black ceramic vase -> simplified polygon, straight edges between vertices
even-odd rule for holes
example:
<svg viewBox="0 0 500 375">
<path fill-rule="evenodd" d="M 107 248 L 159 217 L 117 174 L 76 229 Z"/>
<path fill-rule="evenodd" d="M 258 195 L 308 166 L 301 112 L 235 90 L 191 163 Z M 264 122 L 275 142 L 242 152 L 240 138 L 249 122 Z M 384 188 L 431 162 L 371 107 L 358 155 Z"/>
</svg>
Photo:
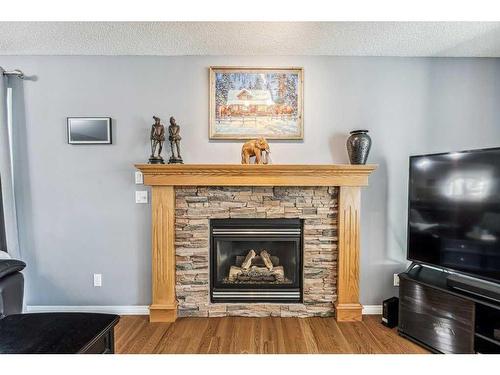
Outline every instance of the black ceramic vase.
<svg viewBox="0 0 500 375">
<path fill-rule="evenodd" d="M 366 164 L 372 142 L 367 130 L 355 130 L 350 132 L 351 134 L 347 140 L 347 149 L 351 165 L 352 164 Z"/>
</svg>

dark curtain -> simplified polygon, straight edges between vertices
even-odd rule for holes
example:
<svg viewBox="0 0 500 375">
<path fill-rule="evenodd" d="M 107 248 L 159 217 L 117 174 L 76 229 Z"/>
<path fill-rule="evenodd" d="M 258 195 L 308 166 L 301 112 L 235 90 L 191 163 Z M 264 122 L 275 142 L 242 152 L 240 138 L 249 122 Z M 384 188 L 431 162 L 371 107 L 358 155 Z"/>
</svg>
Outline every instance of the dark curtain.
<svg viewBox="0 0 500 375">
<path fill-rule="evenodd" d="M 7 247 L 6 240 L 4 215 L 3 206 L 2 192 L 1 185 L 1 178 L 0 180 L 0 251 L 7 251 Z"/>
</svg>

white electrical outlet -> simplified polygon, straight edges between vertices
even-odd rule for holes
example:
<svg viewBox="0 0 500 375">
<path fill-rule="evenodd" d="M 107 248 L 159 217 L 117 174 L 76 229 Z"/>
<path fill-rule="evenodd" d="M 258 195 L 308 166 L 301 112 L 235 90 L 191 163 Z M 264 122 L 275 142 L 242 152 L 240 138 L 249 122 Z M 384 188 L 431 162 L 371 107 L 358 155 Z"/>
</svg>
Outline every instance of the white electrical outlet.
<svg viewBox="0 0 500 375">
<path fill-rule="evenodd" d="M 139 204 L 147 204 L 148 202 L 148 191 L 136 191 L 135 194 L 135 202 Z"/>
<path fill-rule="evenodd" d="M 143 184 L 143 175 L 141 171 L 136 171 L 135 174 L 135 184 Z"/>
<path fill-rule="evenodd" d="M 101 287 L 102 285 L 102 274 L 95 274 L 93 275 L 94 283 L 94 287 Z"/>
<path fill-rule="evenodd" d="M 393 277 L 393 285 L 395 286 L 399 286 L 399 278 L 398 274 L 394 274 Z"/>
</svg>

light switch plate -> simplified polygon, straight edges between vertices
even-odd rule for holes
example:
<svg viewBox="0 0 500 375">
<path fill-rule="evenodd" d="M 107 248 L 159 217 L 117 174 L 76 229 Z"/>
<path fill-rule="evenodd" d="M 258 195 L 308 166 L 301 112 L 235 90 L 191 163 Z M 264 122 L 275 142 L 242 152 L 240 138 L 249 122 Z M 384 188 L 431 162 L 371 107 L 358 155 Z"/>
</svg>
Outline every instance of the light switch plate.
<svg viewBox="0 0 500 375">
<path fill-rule="evenodd" d="M 94 287 L 101 287 L 102 285 L 102 274 L 95 274 L 93 275 L 94 281 Z"/>
<path fill-rule="evenodd" d="M 147 204 L 148 202 L 148 191 L 136 191 L 135 194 L 135 202 L 139 204 Z"/>
<path fill-rule="evenodd" d="M 393 277 L 393 285 L 395 286 L 399 286 L 399 278 L 398 274 L 394 274 Z"/>
<path fill-rule="evenodd" d="M 141 171 L 136 171 L 135 174 L 135 184 L 143 184 L 143 175 Z"/>
</svg>

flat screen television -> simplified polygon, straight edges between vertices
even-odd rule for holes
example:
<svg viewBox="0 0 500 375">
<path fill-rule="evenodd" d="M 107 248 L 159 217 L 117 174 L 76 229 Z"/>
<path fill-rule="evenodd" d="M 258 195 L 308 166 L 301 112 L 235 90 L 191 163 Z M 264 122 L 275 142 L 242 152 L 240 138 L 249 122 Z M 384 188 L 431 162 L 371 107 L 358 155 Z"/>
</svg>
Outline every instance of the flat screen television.
<svg viewBox="0 0 500 375">
<path fill-rule="evenodd" d="M 410 157 L 408 231 L 408 259 L 413 261 L 459 272 L 491 281 L 500 282 L 500 148 L 415 156 Z"/>
</svg>

